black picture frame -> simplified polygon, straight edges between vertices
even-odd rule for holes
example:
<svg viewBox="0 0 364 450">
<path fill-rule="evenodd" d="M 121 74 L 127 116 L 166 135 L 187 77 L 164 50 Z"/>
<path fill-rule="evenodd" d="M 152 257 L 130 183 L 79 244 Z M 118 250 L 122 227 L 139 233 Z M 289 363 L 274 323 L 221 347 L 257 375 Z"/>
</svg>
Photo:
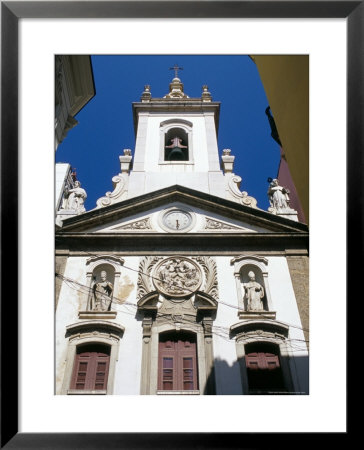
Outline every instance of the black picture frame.
<svg viewBox="0 0 364 450">
<path fill-rule="evenodd" d="M 362 253 L 363 208 L 363 186 L 362 182 L 364 138 L 363 126 L 364 116 L 364 1 L 239 1 L 170 1 L 166 7 L 166 1 L 52 1 L 1 1 L 1 282 L 1 448 L 12 449 L 104 449 L 136 449 L 148 447 L 155 449 L 172 448 L 176 449 L 189 448 L 194 449 L 257 448 L 270 443 L 267 447 L 278 446 L 283 448 L 293 442 L 290 433 L 271 434 L 239 433 L 120 433 L 18 433 L 18 326 L 10 317 L 17 317 L 18 279 L 17 267 L 18 262 L 18 166 L 18 23 L 21 18 L 137 18 L 238 18 L 347 18 L 347 73 L 348 77 L 347 94 L 347 286 L 354 286 L 359 278 L 360 265 L 353 265 L 351 256 Z M 300 444 L 310 442 L 312 436 L 308 432 L 300 437 Z M 335 440 L 349 437 L 350 425 L 348 419 L 348 432 L 337 435 Z M 11 335 L 11 345 L 4 337 Z M 319 437 L 316 432 L 314 439 L 316 445 Z M 328 438 L 324 433 L 322 440 Z"/>
</svg>

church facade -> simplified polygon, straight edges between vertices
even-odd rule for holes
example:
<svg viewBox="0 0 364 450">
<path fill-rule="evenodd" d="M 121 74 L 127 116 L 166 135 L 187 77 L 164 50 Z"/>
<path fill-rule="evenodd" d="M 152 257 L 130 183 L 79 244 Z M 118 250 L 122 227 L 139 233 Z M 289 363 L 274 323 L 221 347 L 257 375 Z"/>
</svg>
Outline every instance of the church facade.
<svg viewBox="0 0 364 450">
<path fill-rule="evenodd" d="M 112 178 L 113 190 L 98 199 L 96 209 L 85 211 L 83 204 L 86 193 L 76 181 L 65 187 L 57 214 L 56 245 L 56 395 L 201 395 L 308 394 L 308 227 L 297 220 L 297 213 L 289 206 L 289 193 L 274 179 L 269 188 L 270 207 L 267 212 L 259 209 L 255 198 L 240 190 L 241 178 L 233 172 L 235 158 L 228 148 L 219 153 L 217 142 L 220 103 L 213 100 L 207 86 L 203 86 L 200 98 L 188 98 L 176 73 L 165 96 L 161 98 L 152 97 L 150 86 L 146 85 L 139 102 L 132 103 L 136 137 L 135 150 L 125 149 L 120 158 L 120 172 Z"/>
</svg>

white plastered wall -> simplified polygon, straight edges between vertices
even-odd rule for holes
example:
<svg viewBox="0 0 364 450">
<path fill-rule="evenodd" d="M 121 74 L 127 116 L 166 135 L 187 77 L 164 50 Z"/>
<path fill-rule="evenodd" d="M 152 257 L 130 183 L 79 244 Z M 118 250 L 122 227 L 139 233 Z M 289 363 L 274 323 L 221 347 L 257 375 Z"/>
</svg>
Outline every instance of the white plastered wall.
<svg viewBox="0 0 364 450">
<path fill-rule="evenodd" d="M 118 312 L 116 318 L 111 320 L 126 329 L 119 343 L 119 350 L 116 364 L 113 393 L 117 395 L 140 395 L 140 389 L 142 353 L 142 331 L 141 320 L 136 319 L 137 282 L 140 257 L 123 257 L 124 263 L 122 267 L 119 286 L 115 286 L 114 296 L 124 300 L 123 304 L 114 303 L 114 308 Z M 220 395 L 242 395 L 242 389 L 240 367 L 238 363 L 235 340 L 228 338 L 230 326 L 238 322 L 238 297 L 234 274 L 234 266 L 230 264 L 232 257 L 216 256 L 216 260 L 219 292 L 219 303 L 214 327 L 213 344 L 215 367 L 216 393 Z M 304 336 L 286 259 L 282 257 L 268 257 L 268 280 L 274 310 L 277 314 L 276 319 L 290 325 L 288 346 L 291 356 L 306 356 L 307 352 L 302 351 Z M 65 336 L 66 326 L 83 321 L 78 318 L 78 312 L 86 303 L 86 293 L 63 282 L 60 294 L 56 316 L 56 393 L 60 393 L 66 364 L 68 340 Z M 69 257 L 65 270 L 64 276 L 86 286 L 87 257 Z M 304 391 L 308 383 L 303 371 L 292 361 L 291 370 L 295 385 L 299 390 Z M 301 350 L 297 350 L 298 342 Z"/>
<path fill-rule="evenodd" d="M 123 300 L 123 304 L 113 302 L 113 309 L 117 311 L 117 315 L 115 319 L 108 320 L 124 327 L 125 331 L 119 342 L 119 349 L 116 364 L 113 393 L 121 395 L 129 394 L 138 395 L 140 391 L 140 381 L 142 334 L 141 322 L 136 319 L 136 300 L 137 272 L 139 264 L 139 257 L 125 257 L 118 286 L 114 286 L 114 296 Z M 86 290 L 77 285 L 63 282 L 60 293 L 56 316 L 56 384 L 56 391 L 58 395 L 61 391 L 67 360 L 68 340 L 65 336 L 67 326 L 83 320 L 78 318 L 78 312 L 85 309 L 87 298 Z M 86 287 L 87 257 L 69 257 L 63 276 Z"/>
<path fill-rule="evenodd" d="M 238 309 L 238 300 L 234 275 L 234 267 L 229 264 L 232 257 L 216 257 L 217 268 L 218 272 L 219 298 L 219 304 L 216 319 L 214 322 L 214 333 L 213 338 L 215 370 L 216 390 L 216 394 L 221 395 L 227 395 L 242 394 L 242 390 L 240 370 L 237 360 L 235 341 L 227 338 L 230 326 L 238 321 L 237 313 Z M 224 338 L 218 335 L 219 331 L 218 327 L 223 327 L 223 331 Z"/>
<path fill-rule="evenodd" d="M 242 394 L 240 369 L 237 360 L 235 340 L 219 336 L 219 327 L 223 327 L 225 336 L 230 326 L 238 322 L 238 295 L 234 279 L 234 268 L 230 263 L 231 257 L 216 257 L 218 272 L 219 294 L 219 303 L 217 315 L 214 325 L 215 329 L 214 342 L 215 373 L 217 394 L 223 395 Z M 308 383 L 307 374 L 302 366 L 298 367 L 308 355 L 304 341 L 304 335 L 295 296 L 287 263 L 285 257 L 268 257 L 268 280 L 274 311 L 276 311 L 276 320 L 289 325 L 289 333 L 287 345 L 290 356 L 295 357 L 290 360 L 291 372 L 296 389 L 300 392 L 308 392 Z M 222 304 L 228 303 L 230 306 Z"/>
</svg>

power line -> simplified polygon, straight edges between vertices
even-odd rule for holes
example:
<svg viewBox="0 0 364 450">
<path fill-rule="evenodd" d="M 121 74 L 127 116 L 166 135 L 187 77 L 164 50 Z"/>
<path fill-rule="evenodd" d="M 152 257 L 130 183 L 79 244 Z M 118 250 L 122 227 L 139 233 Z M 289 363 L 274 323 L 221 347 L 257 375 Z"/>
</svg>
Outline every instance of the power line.
<svg viewBox="0 0 364 450">
<path fill-rule="evenodd" d="M 164 281 L 157 277 L 153 277 L 151 274 L 145 273 L 139 269 L 135 269 L 125 265 L 121 266 L 126 269 L 151 278 L 151 279 L 156 280 L 160 282 Z M 309 329 L 304 328 L 297 325 L 282 321 L 279 321 L 282 323 L 287 326 L 301 330 L 306 332 L 309 333 Z M 220 299 L 219 298 L 218 303 L 236 310 L 241 310 L 238 306 L 228 303 L 225 302 Z M 272 318 L 263 314 L 259 315 L 266 320 L 273 322 L 275 322 Z M 88 252 L 84 252 L 88 255 L 93 257 L 97 257 L 98 255 Z M 111 259 L 108 259 L 107 255 L 103 255 L 103 257 L 106 261 L 113 262 Z M 186 288 L 184 289 L 192 294 L 195 292 L 193 290 Z"/>
<path fill-rule="evenodd" d="M 120 299 L 117 297 L 113 296 L 112 299 L 122 303 L 121 304 L 113 303 L 114 310 L 123 314 L 134 315 L 137 309 L 137 305 Z M 93 289 L 75 280 L 56 273 L 56 276 L 64 281 L 67 286 L 79 292 L 90 294 L 94 292 Z M 212 334 L 221 338 L 229 342 L 233 339 L 230 336 L 230 329 L 227 327 L 212 325 Z M 192 325 L 195 332 L 198 333 L 205 334 L 204 333 L 195 321 L 189 320 L 185 317 L 179 317 L 177 323 Z M 297 351 L 307 351 L 307 349 L 291 343 L 292 341 L 309 342 L 304 340 L 286 338 L 285 342 L 289 344 L 291 348 Z M 157 314 L 158 318 L 173 318 L 173 314 L 158 313 Z M 135 312 L 123 311 L 121 308 L 126 306 L 130 306 L 135 308 Z M 266 340 L 257 334 L 254 336 L 256 340 Z"/>
<path fill-rule="evenodd" d="M 93 292 L 91 288 L 67 277 L 65 277 L 57 273 L 56 272 L 56 276 L 65 281 L 66 285 L 75 290 L 81 292 L 86 293 Z M 113 303 L 113 308 L 119 313 L 132 315 L 135 314 L 119 309 L 125 305 L 134 306 L 137 310 L 137 305 L 132 303 L 126 303 L 119 305 Z M 197 333 L 204 333 L 199 328 L 196 322 L 189 321 L 184 318 L 179 323 L 194 325 L 194 331 Z M 229 341 L 232 340 L 227 336 L 212 331 L 212 333 L 225 339 Z M 174 315 L 172 315 L 157 313 L 157 317 L 162 318 L 164 317 L 169 318 Z M 117 297 L 113 297 L 113 299 L 117 299 Z M 80 289 L 81 286 L 84 289 Z"/>
</svg>

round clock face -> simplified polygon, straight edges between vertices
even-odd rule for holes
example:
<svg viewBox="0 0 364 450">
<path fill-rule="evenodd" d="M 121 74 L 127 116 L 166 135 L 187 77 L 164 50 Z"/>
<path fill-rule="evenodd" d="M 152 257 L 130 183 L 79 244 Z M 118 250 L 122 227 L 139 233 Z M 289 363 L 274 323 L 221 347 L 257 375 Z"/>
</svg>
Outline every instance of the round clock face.
<svg viewBox="0 0 364 450">
<path fill-rule="evenodd" d="M 192 222 L 192 216 L 187 212 L 180 210 L 172 210 L 164 215 L 163 220 L 164 225 L 170 229 L 176 231 L 181 231 L 189 227 Z"/>
</svg>

